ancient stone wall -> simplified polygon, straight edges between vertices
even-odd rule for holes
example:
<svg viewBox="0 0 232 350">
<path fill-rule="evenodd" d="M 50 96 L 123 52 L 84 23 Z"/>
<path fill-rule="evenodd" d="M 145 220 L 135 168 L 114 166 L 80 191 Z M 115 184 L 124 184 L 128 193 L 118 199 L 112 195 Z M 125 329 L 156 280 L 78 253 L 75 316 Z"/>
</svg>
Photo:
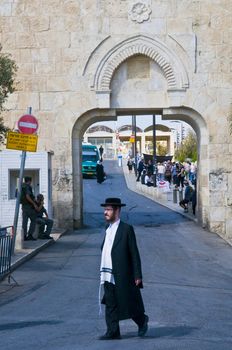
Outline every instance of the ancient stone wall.
<svg viewBox="0 0 232 350">
<path fill-rule="evenodd" d="M 211 0 L 116 0 L 37 0 L 2 0 L 0 4 L 0 41 L 4 52 L 9 52 L 18 64 L 17 85 L 16 92 L 10 97 L 6 106 L 8 110 L 4 116 L 7 124 L 12 128 L 19 116 L 31 105 L 40 123 L 39 136 L 39 150 L 53 151 L 53 201 L 55 217 L 59 225 L 71 226 L 73 218 L 73 205 L 76 209 L 76 221 L 80 222 L 82 200 L 78 198 L 77 192 L 82 193 L 77 159 L 79 159 L 78 142 L 80 136 L 91 122 L 103 118 L 108 119 L 115 118 L 118 109 L 132 110 L 136 108 L 163 109 L 165 118 L 184 120 L 190 123 L 195 129 L 199 138 L 199 195 L 198 212 L 200 221 L 212 230 L 227 236 L 232 236 L 232 145 L 228 119 L 231 115 L 232 47 L 231 37 L 232 27 L 232 2 L 228 0 L 217 1 Z M 101 110 L 109 113 L 101 117 Z M 85 115 L 86 123 L 82 120 Z"/>
</svg>

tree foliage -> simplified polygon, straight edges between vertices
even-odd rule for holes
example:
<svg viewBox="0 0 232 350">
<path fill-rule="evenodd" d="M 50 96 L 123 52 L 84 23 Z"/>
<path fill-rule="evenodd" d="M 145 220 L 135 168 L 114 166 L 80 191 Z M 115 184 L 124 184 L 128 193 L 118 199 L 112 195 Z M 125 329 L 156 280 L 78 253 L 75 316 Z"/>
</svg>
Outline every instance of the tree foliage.
<svg viewBox="0 0 232 350">
<path fill-rule="evenodd" d="M 191 161 L 195 162 L 197 159 L 197 137 L 194 131 L 189 131 L 186 137 L 183 141 L 179 148 L 175 151 L 175 159 L 181 162 L 183 162 L 187 159 L 191 159 Z"/>
<path fill-rule="evenodd" d="M 4 104 L 9 94 L 13 93 L 15 89 L 14 86 L 14 79 L 16 74 L 17 68 L 15 62 L 11 59 L 9 55 L 1 53 L 1 46 L 0 49 L 0 112 L 2 112 L 4 108 Z M 8 128 L 4 125 L 2 116 L 1 118 L 0 116 L 0 143 L 4 142 L 6 132 L 8 131 Z"/>
<path fill-rule="evenodd" d="M 167 146 L 165 146 L 162 144 L 158 142 L 157 149 L 157 154 L 160 156 L 166 156 L 167 152 Z"/>
</svg>

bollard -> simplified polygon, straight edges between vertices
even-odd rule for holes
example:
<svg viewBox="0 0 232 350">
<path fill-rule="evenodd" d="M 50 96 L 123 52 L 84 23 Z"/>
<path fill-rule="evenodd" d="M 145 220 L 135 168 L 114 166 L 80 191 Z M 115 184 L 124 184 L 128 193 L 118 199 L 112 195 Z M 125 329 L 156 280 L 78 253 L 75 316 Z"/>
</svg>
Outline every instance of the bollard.
<svg viewBox="0 0 232 350">
<path fill-rule="evenodd" d="M 179 191 L 179 202 L 183 200 L 183 189 L 182 189 L 180 190 Z"/>
<path fill-rule="evenodd" d="M 122 155 L 118 155 L 118 166 L 121 167 L 122 167 Z"/>
<path fill-rule="evenodd" d="M 177 203 L 177 190 L 175 187 L 173 190 L 173 203 Z"/>
</svg>

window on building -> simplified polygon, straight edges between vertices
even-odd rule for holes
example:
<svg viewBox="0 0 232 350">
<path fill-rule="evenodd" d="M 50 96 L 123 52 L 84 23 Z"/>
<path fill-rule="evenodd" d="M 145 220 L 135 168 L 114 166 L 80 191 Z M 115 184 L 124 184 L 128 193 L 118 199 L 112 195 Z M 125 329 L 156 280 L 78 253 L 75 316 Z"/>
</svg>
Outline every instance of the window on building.
<svg viewBox="0 0 232 350">
<path fill-rule="evenodd" d="M 9 180 L 8 185 L 9 183 L 8 191 L 9 195 L 9 199 L 14 199 L 16 198 L 19 181 L 19 177 L 20 171 L 17 169 L 9 169 Z M 35 195 L 35 196 L 40 193 L 39 176 L 39 169 L 29 169 L 24 171 L 24 179 L 26 175 L 27 176 L 30 176 L 32 179 L 32 188 Z"/>
</svg>

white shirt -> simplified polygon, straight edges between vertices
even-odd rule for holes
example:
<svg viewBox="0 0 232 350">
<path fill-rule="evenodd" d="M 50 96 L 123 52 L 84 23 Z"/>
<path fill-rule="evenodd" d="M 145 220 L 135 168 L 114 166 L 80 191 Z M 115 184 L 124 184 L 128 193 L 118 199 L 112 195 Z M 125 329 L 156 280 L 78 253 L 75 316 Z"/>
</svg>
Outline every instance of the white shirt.
<svg viewBox="0 0 232 350">
<path fill-rule="evenodd" d="M 117 220 L 117 221 L 112 224 L 110 224 L 106 231 L 106 234 L 103 249 L 102 248 L 101 265 L 100 270 L 101 284 L 102 284 L 107 281 L 108 282 L 115 284 L 114 275 L 113 277 L 112 269 L 112 265 L 111 252 L 115 237 L 120 221 L 120 219 Z"/>
<path fill-rule="evenodd" d="M 165 170 L 165 166 L 163 164 L 159 164 L 161 165 L 158 165 L 157 169 L 158 167 L 158 173 L 160 174 L 164 174 Z"/>
</svg>

